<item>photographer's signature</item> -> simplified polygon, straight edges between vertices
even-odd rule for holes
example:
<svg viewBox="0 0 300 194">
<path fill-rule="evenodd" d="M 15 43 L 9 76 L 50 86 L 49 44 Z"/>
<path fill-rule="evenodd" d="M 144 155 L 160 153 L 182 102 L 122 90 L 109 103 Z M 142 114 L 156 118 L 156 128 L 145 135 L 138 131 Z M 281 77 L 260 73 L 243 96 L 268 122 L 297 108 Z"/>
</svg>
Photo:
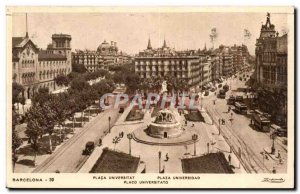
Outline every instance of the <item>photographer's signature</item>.
<svg viewBox="0 0 300 194">
<path fill-rule="evenodd" d="M 286 181 L 282 178 L 265 178 L 261 181 L 263 182 L 276 183 L 282 183 Z"/>
</svg>

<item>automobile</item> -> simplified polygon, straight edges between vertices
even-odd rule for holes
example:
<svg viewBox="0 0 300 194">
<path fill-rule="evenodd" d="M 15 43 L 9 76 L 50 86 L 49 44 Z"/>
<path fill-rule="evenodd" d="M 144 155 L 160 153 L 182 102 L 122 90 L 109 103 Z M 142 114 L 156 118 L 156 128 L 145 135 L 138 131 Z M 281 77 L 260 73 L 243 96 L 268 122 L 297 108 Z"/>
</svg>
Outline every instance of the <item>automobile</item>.
<svg viewBox="0 0 300 194">
<path fill-rule="evenodd" d="M 85 146 L 85 148 L 82 153 L 82 155 L 90 155 L 93 151 L 95 147 L 95 143 L 92 141 L 88 141 Z"/>
<path fill-rule="evenodd" d="M 239 102 L 243 102 L 243 96 L 236 96 L 235 101 Z"/>
<path fill-rule="evenodd" d="M 218 88 L 221 88 L 222 86 L 222 84 L 220 84 L 219 83 Z"/>
<path fill-rule="evenodd" d="M 275 133 L 277 136 L 282 137 L 287 137 L 287 129 L 274 124 L 270 125 L 270 128 L 271 132 Z"/>
<path fill-rule="evenodd" d="M 228 100 L 227 98 L 227 104 L 230 105 L 234 105 L 235 103 L 235 97 L 234 96 L 230 96 Z"/>
<path fill-rule="evenodd" d="M 207 89 L 204 93 L 204 96 L 208 96 L 209 95 L 209 91 Z"/>
<path fill-rule="evenodd" d="M 235 105 L 235 109 L 238 113 L 243 114 L 247 114 L 247 106 L 243 103 L 239 102 L 235 102 L 234 107 Z"/>
<path fill-rule="evenodd" d="M 250 115 L 255 114 L 255 111 L 252 109 L 251 108 L 248 112 Z"/>
<path fill-rule="evenodd" d="M 119 113 L 123 113 L 124 111 L 124 107 L 122 107 L 119 109 Z"/>
</svg>

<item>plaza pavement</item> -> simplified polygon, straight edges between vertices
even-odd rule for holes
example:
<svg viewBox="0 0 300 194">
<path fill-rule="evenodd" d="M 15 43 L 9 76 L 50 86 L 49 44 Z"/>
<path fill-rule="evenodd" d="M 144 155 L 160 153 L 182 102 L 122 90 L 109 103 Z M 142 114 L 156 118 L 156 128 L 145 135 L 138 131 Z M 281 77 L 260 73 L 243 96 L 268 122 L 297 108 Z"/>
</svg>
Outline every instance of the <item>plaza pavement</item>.
<svg viewBox="0 0 300 194">
<path fill-rule="evenodd" d="M 136 142 L 132 138 L 131 143 L 131 154 L 141 158 L 141 165 L 138 170 L 143 170 L 146 166 L 146 173 L 159 173 L 159 163 L 158 152 L 162 152 L 161 165 L 161 169 L 165 169 L 165 173 L 182 173 L 181 158 L 193 157 L 194 149 L 194 144 L 186 145 L 165 146 L 155 145 L 149 145 Z M 147 126 L 155 117 L 151 118 L 151 112 L 154 110 L 145 110 L 144 122 L 132 123 L 129 126 L 124 119 L 131 109 L 127 108 L 112 128 L 111 133 L 102 138 L 102 146 L 97 147 L 83 166 L 78 172 L 81 173 L 88 173 L 100 156 L 104 147 L 127 153 L 129 153 L 129 141 L 127 138 L 127 134 L 139 129 L 145 129 Z M 216 128 L 209 120 L 208 115 L 206 115 L 207 123 L 193 122 L 188 122 L 187 130 L 191 129 L 196 130 L 199 135 L 199 140 L 196 144 L 196 155 L 199 156 L 207 153 L 207 143 L 213 143 L 210 149 L 210 152 L 222 151 L 225 155 L 227 160 L 229 153 L 232 157 L 232 166 L 239 167 L 239 162 L 233 153 L 230 153 L 230 148 L 221 136 L 211 135 L 216 133 Z M 120 135 L 118 134 L 124 131 L 124 136 L 119 143 L 115 146 L 112 141 L 114 137 Z M 185 119 L 183 115 L 179 116 L 178 111 L 174 111 L 176 119 L 183 124 Z M 237 173 L 241 173 L 245 172 L 242 166 L 233 170 Z M 169 156 L 169 160 L 165 162 L 166 154 Z M 193 123 L 195 127 L 191 127 Z"/>
</svg>

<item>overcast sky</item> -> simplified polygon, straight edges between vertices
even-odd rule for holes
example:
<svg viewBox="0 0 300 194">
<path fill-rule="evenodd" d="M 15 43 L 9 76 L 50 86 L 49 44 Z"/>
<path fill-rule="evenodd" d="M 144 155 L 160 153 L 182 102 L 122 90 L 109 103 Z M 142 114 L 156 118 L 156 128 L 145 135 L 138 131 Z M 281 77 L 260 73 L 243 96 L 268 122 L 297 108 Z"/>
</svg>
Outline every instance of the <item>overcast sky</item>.
<svg viewBox="0 0 300 194">
<path fill-rule="evenodd" d="M 118 49 L 130 54 L 134 54 L 146 48 L 149 34 L 151 38 L 152 47 L 156 48 L 161 47 L 165 36 L 168 46 L 178 50 L 203 48 L 206 42 L 208 49 L 212 46 L 209 36 L 212 28 L 217 28 L 218 38 L 215 45 L 223 44 L 228 45 L 239 44 L 243 43 L 247 45 L 251 54 L 254 54 L 255 42 L 259 35 L 262 22 L 266 23 L 266 13 L 104 13 L 94 14 L 82 13 L 78 14 L 68 13 L 28 13 L 28 27 L 29 35 L 39 48 L 45 48 L 51 41 L 51 35 L 55 33 L 63 33 L 72 35 L 72 50 L 79 49 L 86 49 L 95 50 L 104 39 L 109 42 L 112 40 L 117 42 Z M 13 16 L 13 36 L 24 36 L 26 29 L 25 14 L 18 13 Z M 287 24 L 287 14 L 281 14 L 271 13 L 271 21 L 275 26 L 276 30 L 281 34 L 283 29 L 288 29 Z M 244 29 L 248 29 L 252 35 L 250 39 L 244 42 Z"/>
</svg>

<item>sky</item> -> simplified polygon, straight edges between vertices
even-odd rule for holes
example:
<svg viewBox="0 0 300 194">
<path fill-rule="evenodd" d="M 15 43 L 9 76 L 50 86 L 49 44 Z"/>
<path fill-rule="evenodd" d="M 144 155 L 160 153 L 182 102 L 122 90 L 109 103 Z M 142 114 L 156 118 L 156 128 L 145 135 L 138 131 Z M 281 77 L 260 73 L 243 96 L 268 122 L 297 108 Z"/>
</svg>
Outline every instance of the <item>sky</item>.
<svg viewBox="0 0 300 194">
<path fill-rule="evenodd" d="M 227 45 L 240 44 L 246 44 L 251 54 L 254 54 L 256 40 L 259 36 L 261 25 L 266 22 L 266 13 L 181 13 L 131 13 L 126 13 L 28 13 L 28 32 L 34 43 L 40 48 L 46 48 L 47 44 L 51 43 L 51 34 L 58 33 L 70 34 L 72 37 L 71 45 L 73 50 L 78 49 L 85 49 L 96 50 L 99 45 L 105 40 L 109 42 L 113 41 L 117 42 L 118 50 L 131 54 L 135 54 L 145 49 L 150 36 L 153 48 L 162 47 L 162 45 L 165 38 L 168 46 L 177 50 L 196 49 L 203 48 L 206 43 L 207 48 L 211 48 L 212 44 L 209 37 L 212 28 L 216 28 L 218 37 L 215 43 L 215 47 L 221 44 Z M 25 13 L 14 13 L 13 17 L 12 27 L 13 31 L 11 35 L 15 36 L 24 36 L 26 31 L 26 18 Z M 288 31 L 287 18 L 287 14 L 271 13 L 271 23 L 275 25 L 275 29 L 282 35 L 282 30 Z M 250 30 L 251 38 L 246 40 L 244 38 L 244 29 Z"/>
</svg>

